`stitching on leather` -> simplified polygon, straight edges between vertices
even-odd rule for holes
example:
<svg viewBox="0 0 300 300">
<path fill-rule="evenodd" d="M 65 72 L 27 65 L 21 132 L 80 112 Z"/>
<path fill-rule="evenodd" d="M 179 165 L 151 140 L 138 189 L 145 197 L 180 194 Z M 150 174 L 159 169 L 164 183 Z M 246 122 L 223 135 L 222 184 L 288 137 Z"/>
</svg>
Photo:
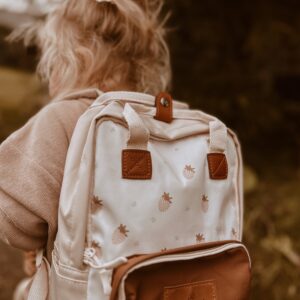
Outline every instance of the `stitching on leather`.
<svg viewBox="0 0 300 300">
<path fill-rule="evenodd" d="M 211 175 L 212 179 L 227 179 L 228 177 L 228 165 L 227 160 L 225 154 L 213 153 L 209 153 L 208 156 L 208 163 L 209 171 Z M 213 158 L 220 157 L 222 154 L 223 158 L 216 169 L 215 171 L 213 168 L 213 164 L 211 160 L 211 158 Z M 225 174 L 222 176 L 220 176 L 216 175 L 217 171 L 219 170 L 221 165 L 224 161 L 225 167 Z"/>
<path fill-rule="evenodd" d="M 124 159 L 125 166 L 125 170 L 124 170 L 127 176 L 138 176 L 136 177 L 145 176 L 149 176 L 150 174 L 151 169 L 150 160 L 148 154 L 144 155 L 140 160 L 135 162 L 135 163 L 131 168 L 130 170 L 128 167 L 128 159 L 131 153 L 132 154 L 136 153 L 140 154 L 142 152 L 140 151 L 131 151 L 129 152 L 125 152 Z M 130 174 L 130 171 L 140 162 L 146 159 L 147 161 L 147 173 L 144 175 L 138 175 Z"/>
<path fill-rule="evenodd" d="M 216 175 L 220 169 L 223 163 L 225 164 L 225 171 L 226 169 L 224 176 L 226 178 L 227 178 L 228 172 L 228 168 L 227 163 L 226 156 L 224 155 L 222 160 L 220 162 L 214 173 L 214 176 L 217 177 L 224 177 L 222 176 L 218 176 Z"/>
<path fill-rule="evenodd" d="M 122 161 L 123 165 L 122 170 L 123 174 L 123 178 L 128 179 L 151 179 L 152 173 L 152 165 L 151 156 L 149 151 L 141 150 L 123 150 L 123 156 Z M 130 172 L 133 168 L 137 166 L 138 163 L 146 159 L 146 166 L 147 166 L 145 174 L 130 174 Z M 128 160 L 131 154 L 140 154 L 142 153 L 144 154 L 141 158 L 140 160 L 136 161 L 134 165 L 129 169 L 128 162 Z"/>
<path fill-rule="evenodd" d="M 215 171 L 213 167 L 214 166 L 212 162 L 210 160 L 209 163 L 209 167 L 212 179 L 226 179 L 228 176 L 228 171 L 227 164 L 225 164 L 225 174 L 223 175 L 218 175 L 216 174 L 219 169 L 222 162 L 223 162 L 224 158 L 223 159 L 219 164 L 219 165 Z M 213 157 L 217 157 L 217 155 L 213 155 L 215 156 L 210 156 Z"/>
<path fill-rule="evenodd" d="M 149 166 L 148 164 L 149 158 L 147 154 L 146 154 L 142 156 L 141 156 L 139 160 L 135 161 L 134 160 L 134 165 L 129 169 L 127 169 L 128 174 L 131 175 L 135 175 L 130 173 L 136 168 L 136 166 L 137 168 L 140 163 L 145 164 L 144 160 L 145 161 L 146 159 L 147 169 L 147 174 L 149 174 Z"/>
</svg>

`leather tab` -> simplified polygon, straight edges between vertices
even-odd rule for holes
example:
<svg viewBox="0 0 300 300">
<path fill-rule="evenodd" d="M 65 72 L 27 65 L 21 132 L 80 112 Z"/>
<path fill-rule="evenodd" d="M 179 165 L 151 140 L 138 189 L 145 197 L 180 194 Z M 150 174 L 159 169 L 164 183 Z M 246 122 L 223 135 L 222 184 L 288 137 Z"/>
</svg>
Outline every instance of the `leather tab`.
<svg viewBox="0 0 300 300">
<path fill-rule="evenodd" d="M 143 150 L 127 149 L 122 151 L 122 177 L 125 179 L 145 180 L 153 178 L 152 177 L 152 165 L 151 154 L 149 151 Z"/>
<path fill-rule="evenodd" d="M 210 153 L 207 155 L 210 178 L 214 180 L 220 180 L 227 179 L 228 175 L 228 165 L 226 156 L 222 153 Z"/>
<path fill-rule="evenodd" d="M 167 93 L 163 92 L 159 94 L 158 94 L 156 98 L 155 105 L 156 103 L 156 114 L 155 119 L 168 123 L 171 123 L 173 119 L 173 101 L 172 96 Z"/>
</svg>

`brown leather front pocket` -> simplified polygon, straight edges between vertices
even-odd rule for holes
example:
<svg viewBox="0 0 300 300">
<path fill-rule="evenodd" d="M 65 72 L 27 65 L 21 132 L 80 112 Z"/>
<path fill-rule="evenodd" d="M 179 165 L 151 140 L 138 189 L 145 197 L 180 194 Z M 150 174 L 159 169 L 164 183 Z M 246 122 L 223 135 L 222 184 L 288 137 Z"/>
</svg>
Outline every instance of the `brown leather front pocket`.
<svg viewBox="0 0 300 300">
<path fill-rule="evenodd" d="M 126 300 L 245 300 L 249 298 L 250 275 L 250 264 L 248 254 L 245 248 L 240 243 L 231 248 L 225 244 L 224 251 L 217 252 L 220 247 L 205 249 L 204 251 L 211 251 L 209 255 L 203 255 L 203 250 L 195 251 L 196 255 L 191 259 L 182 258 L 185 254 L 180 250 L 181 255 L 178 259 L 171 261 L 163 261 L 165 257 L 170 257 L 170 255 L 161 253 L 162 254 L 154 256 L 162 259 L 152 263 L 153 255 L 148 259 L 149 265 L 140 265 L 135 263 L 135 261 L 148 261 L 141 257 L 137 257 L 133 258 L 133 263 L 129 262 L 129 270 L 128 275 L 125 281 L 125 290 Z M 116 272 L 115 278 L 126 275 L 122 272 Z M 116 296 L 112 296 L 111 300 L 119 299 Z M 126 270 L 126 265 L 121 268 Z M 177 254 L 173 250 L 172 255 Z M 187 255 L 192 252 L 187 251 Z"/>
<path fill-rule="evenodd" d="M 197 282 L 185 284 L 177 286 L 167 287 L 164 290 L 164 296 L 163 300 L 180 300 L 185 299 L 192 300 L 196 299 L 207 300 L 216 300 L 216 283 L 213 281 L 199 281 L 201 282 Z"/>
</svg>

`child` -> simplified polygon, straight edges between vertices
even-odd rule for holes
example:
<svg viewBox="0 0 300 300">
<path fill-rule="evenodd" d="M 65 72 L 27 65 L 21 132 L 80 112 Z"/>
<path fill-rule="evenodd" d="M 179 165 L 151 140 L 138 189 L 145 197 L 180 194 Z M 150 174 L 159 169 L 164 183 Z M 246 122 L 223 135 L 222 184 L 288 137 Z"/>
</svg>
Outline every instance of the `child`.
<svg viewBox="0 0 300 300">
<path fill-rule="evenodd" d="M 41 50 L 41 56 L 37 71 L 49 86 L 49 93 L 54 99 L 36 115 L 23 127 L 9 137 L 0 147 L 0 235 L 4 241 L 12 246 L 28 251 L 44 248 L 47 259 L 51 262 L 51 254 L 57 230 L 57 212 L 66 155 L 73 130 L 79 117 L 92 103 L 98 95 L 95 89 L 91 89 L 78 96 L 66 99 L 65 95 L 75 91 L 91 88 L 96 88 L 103 91 L 122 90 L 131 90 L 156 94 L 168 87 L 170 80 L 170 70 L 169 51 L 164 39 L 165 31 L 159 17 L 163 0 L 66 0 L 45 18 L 45 22 L 20 29 L 12 34 L 11 39 L 24 38 L 26 43 L 35 42 Z M 34 272 L 34 256 L 31 251 L 27 256 L 27 269 L 30 276 Z"/>
</svg>

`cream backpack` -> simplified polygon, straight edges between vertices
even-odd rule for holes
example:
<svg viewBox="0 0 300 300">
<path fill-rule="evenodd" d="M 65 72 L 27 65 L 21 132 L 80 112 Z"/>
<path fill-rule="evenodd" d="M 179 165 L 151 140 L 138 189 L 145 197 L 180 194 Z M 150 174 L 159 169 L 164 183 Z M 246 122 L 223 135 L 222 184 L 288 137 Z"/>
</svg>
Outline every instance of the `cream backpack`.
<svg viewBox="0 0 300 300">
<path fill-rule="evenodd" d="M 102 300 L 186 300 L 190 299 L 197 300 L 248 300 L 250 275 L 250 261 L 248 252 L 241 242 L 243 217 L 242 162 L 239 143 L 234 133 L 216 118 L 197 110 L 189 110 L 187 104 L 175 101 L 167 94 L 162 93 L 156 97 L 146 94 L 127 92 L 102 93 L 98 91 L 98 97 L 88 110 L 79 119 L 71 141 L 66 163 L 59 210 L 58 232 L 53 253 L 51 270 L 40 261 L 40 282 L 43 277 L 49 279 L 49 286 L 44 289 L 42 298 L 61 300 L 75 299 Z"/>
</svg>

